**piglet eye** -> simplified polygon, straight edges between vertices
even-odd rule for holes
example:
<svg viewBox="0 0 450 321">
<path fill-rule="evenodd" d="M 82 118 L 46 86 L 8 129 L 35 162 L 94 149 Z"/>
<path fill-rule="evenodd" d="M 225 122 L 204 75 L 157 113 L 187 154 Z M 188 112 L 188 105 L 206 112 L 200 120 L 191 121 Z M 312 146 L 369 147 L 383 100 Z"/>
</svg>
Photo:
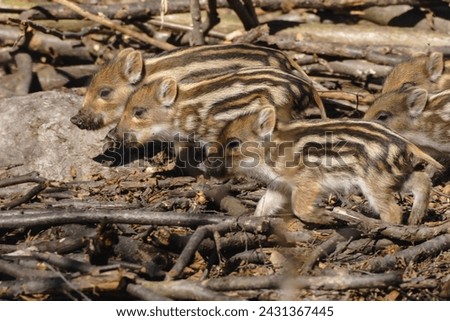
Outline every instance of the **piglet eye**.
<svg viewBox="0 0 450 321">
<path fill-rule="evenodd" d="M 104 98 L 108 98 L 111 94 L 113 90 L 111 89 L 113 88 L 106 87 L 104 88 L 103 88 L 99 91 L 99 95 L 100 97 L 106 99 Z"/>
<path fill-rule="evenodd" d="M 242 141 L 236 138 L 232 138 L 234 139 L 229 140 L 226 147 L 227 147 L 227 149 L 231 150 L 238 149 L 241 145 Z"/>
<path fill-rule="evenodd" d="M 383 112 L 385 111 L 378 113 L 376 117 L 376 120 L 379 121 L 383 122 L 389 119 L 387 118 L 390 118 L 391 114 L 392 113 L 387 112 Z"/>
<path fill-rule="evenodd" d="M 135 107 L 133 111 L 133 113 L 134 117 L 138 118 L 142 118 L 145 112 L 145 108 L 141 107 Z"/>
</svg>

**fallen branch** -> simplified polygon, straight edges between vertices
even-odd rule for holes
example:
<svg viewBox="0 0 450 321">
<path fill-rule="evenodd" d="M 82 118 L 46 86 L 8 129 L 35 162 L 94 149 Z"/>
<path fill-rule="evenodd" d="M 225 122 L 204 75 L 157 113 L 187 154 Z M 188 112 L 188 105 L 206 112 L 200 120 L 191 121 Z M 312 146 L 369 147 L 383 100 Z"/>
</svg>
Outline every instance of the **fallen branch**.
<svg viewBox="0 0 450 321">
<path fill-rule="evenodd" d="M 320 259 L 334 252 L 336 249 L 339 243 L 344 242 L 361 237 L 361 233 L 355 229 L 345 228 L 336 231 L 329 239 L 318 246 L 313 250 L 308 258 L 305 262 L 302 267 L 301 273 L 306 274 L 314 268 L 315 264 L 319 262 Z"/>
<path fill-rule="evenodd" d="M 347 222 L 348 225 L 362 232 L 367 235 L 375 236 L 380 235 L 387 238 L 399 240 L 413 243 L 426 241 L 442 234 L 446 234 L 450 232 L 450 221 L 445 222 L 440 225 L 431 227 L 423 225 L 418 226 L 394 225 L 375 219 L 370 218 L 352 210 L 341 208 L 334 208 L 333 212 L 329 212 L 329 215 L 333 216 L 335 219 Z"/>
<path fill-rule="evenodd" d="M 73 39 L 62 40 L 58 37 L 30 29 L 19 30 L 19 27 L 2 26 L 0 29 L 0 39 L 5 45 L 16 46 L 35 52 L 47 55 L 51 57 L 62 57 L 74 59 L 77 61 L 87 61 L 92 62 L 91 52 L 85 47 L 81 41 Z"/>
<path fill-rule="evenodd" d="M 4 281 L 0 282 L 0 298 L 7 299 L 16 299 L 21 295 L 31 295 L 35 294 L 61 292 L 65 284 L 63 280 L 59 278 L 42 278 L 44 279 L 28 280 L 22 280 Z"/>
<path fill-rule="evenodd" d="M 246 263 L 261 264 L 261 265 L 265 263 L 267 259 L 266 255 L 261 249 L 257 249 L 255 250 L 250 250 L 243 252 L 237 254 L 231 257 L 226 261 L 225 272 L 226 273 L 230 272 L 230 271 L 234 270 L 235 267 L 239 266 L 242 262 Z"/>
<path fill-rule="evenodd" d="M 365 81 L 370 77 L 380 78 L 384 78 L 388 75 L 392 68 L 391 67 L 378 65 L 362 60 L 345 60 L 343 61 L 332 61 L 328 62 L 326 66 L 319 64 L 314 64 L 303 66 L 303 68 L 307 74 L 311 74 L 316 73 L 335 76 L 338 75 L 343 75 L 348 76 L 354 79 Z"/>
<path fill-rule="evenodd" d="M 345 100 L 355 104 L 360 104 L 358 103 L 369 105 L 374 101 L 375 97 L 372 95 L 362 95 L 354 93 L 351 93 L 343 91 L 318 91 L 319 95 L 322 99 L 326 99 Z"/>
<path fill-rule="evenodd" d="M 131 283 L 126 286 L 126 292 L 134 297 L 135 297 L 141 300 L 148 301 L 167 301 L 171 300 L 166 297 L 161 295 L 155 291 L 149 289 L 142 285 L 132 284 Z"/>
<path fill-rule="evenodd" d="M 270 275 L 258 277 L 237 277 L 233 276 L 206 280 L 201 283 L 206 287 L 216 291 L 230 291 L 249 290 L 272 289 L 303 289 L 326 290 L 340 290 L 370 288 L 380 288 L 402 284 L 402 277 L 400 273 L 383 273 L 385 274 L 365 275 L 349 275 L 349 274 L 333 276 L 301 276 L 292 278 L 279 275 Z"/>
<path fill-rule="evenodd" d="M 132 210 L 95 210 L 88 212 L 84 210 L 79 211 L 61 210 L 54 210 L 32 211 L 32 214 L 27 214 L 27 211 L 7 212 L 10 215 L 0 215 L 0 228 L 29 228 L 37 226 L 48 226 L 74 223 L 81 224 L 103 223 L 101 222 L 152 225 L 159 225 L 196 227 L 201 225 L 216 224 L 227 221 L 231 218 L 217 215 L 199 214 L 184 214 L 177 212 L 156 212 L 143 209 L 134 209 Z M 231 219 L 234 223 L 236 219 Z"/>
<path fill-rule="evenodd" d="M 147 22 L 150 24 L 159 27 L 175 31 L 188 32 L 192 32 L 193 28 L 189 26 L 184 25 L 171 22 L 164 21 L 164 22 L 154 19 L 152 19 Z M 226 34 L 217 31 L 211 30 L 206 34 L 210 37 L 219 38 L 217 39 L 225 40 L 226 38 Z"/>
<path fill-rule="evenodd" d="M 310 40 L 306 41 L 296 40 L 297 41 L 286 40 L 282 37 L 276 36 L 270 36 L 266 34 L 258 38 L 258 40 L 267 42 L 267 43 L 276 45 L 279 49 L 286 50 L 290 50 L 307 54 L 315 54 L 324 56 L 345 58 L 350 59 L 363 59 L 378 64 L 393 66 L 409 58 L 414 53 L 414 48 L 407 47 L 403 48 L 398 47 L 392 48 L 390 46 L 356 45 L 346 43 L 328 42 L 314 41 Z M 395 51 L 396 55 L 390 54 Z"/>
<path fill-rule="evenodd" d="M 201 283 L 184 280 L 171 281 L 157 282 L 146 281 L 142 280 L 137 280 L 137 284 L 141 285 L 165 297 L 178 300 L 192 300 L 207 301 L 216 300 L 225 301 L 232 300 L 231 298 L 220 293 L 214 291 L 209 288 L 205 287 Z"/>
<path fill-rule="evenodd" d="M 30 173 L 23 175 L 10 178 L 4 179 L 0 181 L 0 188 L 27 183 L 43 183 L 47 180 L 45 178 L 39 177 L 39 173 L 35 172 L 30 172 Z"/>
<path fill-rule="evenodd" d="M 2 206 L 0 209 L 4 209 L 9 210 L 14 208 L 22 204 L 26 203 L 41 192 L 46 189 L 47 185 L 47 183 L 41 183 L 30 189 L 27 193 L 20 197 Z"/>
<path fill-rule="evenodd" d="M 360 9 L 375 6 L 384 6 L 406 4 L 427 7 L 435 5 L 443 5 L 441 0 L 370 0 L 361 1 L 357 0 L 311 0 L 307 1 L 301 0 L 290 0 L 287 7 L 285 0 L 253 0 L 254 7 L 260 7 L 267 11 L 272 11 L 301 8 L 310 9 Z M 148 0 L 147 1 L 124 4 L 92 5 L 81 5 L 83 9 L 97 14 L 102 12 L 107 18 L 124 20 L 129 19 L 144 19 L 153 16 L 159 16 L 161 11 L 160 1 Z M 51 19 L 78 19 L 81 17 L 77 13 L 66 10 L 60 6 L 54 5 L 42 5 L 22 12 L 21 19 L 30 19 L 34 20 Z M 190 5 L 189 1 L 181 0 L 169 0 L 167 4 L 166 14 L 183 13 L 187 13 L 190 9 Z M 217 8 L 229 8 L 228 0 L 216 0 Z M 201 1 L 200 6 L 202 10 L 206 9 L 206 1 Z"/>
<path fill-rule="evenodd" d="M 353 48 L 358 47 L 362 49 L 365 45 L 369 48 L 390 48 L 389 52 L 395 53 L 397 48 L 401 51 L 408 48 L 414 53 L 436 51 L 440 51 L 446 54 L 450 54 L 450 37 L 447 33 L 439 32 L 431 32 L 414 28 L 405 28 L 385 26 L 367 25 L 328 24 L 314 23 L 303 24 L 278 32 L 274 36 L 294 43 L 297 41 L 306 46 L 306 42 L 319 43 L 339 43 L 342 49 L 345 45 L 349 45 Z M 380 50 L 381 55 L 384 50 Z M 325 48 L 330 48 L 326 45 Z"/>
<path fill-rule="evenodd" d="M 45 271 L 34 269 L 24 267 L 19 264 L 9 262 L 0 258 L 0 274 L 8 275 L 17 279 L 32 279 L 47 278 L 51 278 L 58 277 L 56 273 L 49 271 Z"/>
<path fill-rule="evenodd" d="M 83 17 L 90 20 L 127 35 L 133 38 L 156 47 L 165 50 L 170 50 L 176 47 L 170 44 L 150 37 L 145 34 L 132 30 L 130 28 L 120 25 L 105 17 L 98 15 L 93 14 L 85 10 L 79 6 L 67 0 L 51 0 L 65 6 L 77 13 Z"/>
<path fill-rule="evenodd" d="M 0 209 L 4 209 L 9 210 L 20 205 L 29 201 L 38 194 L 46 188 L 48 184 L 47 179 L 39 177 L 37 172 L 31 172 L 31 173 L 24 175 L 7 179 L 0 181 L 0 188 L 15 185 L 34 182 L 39 184 L 32 188 L 26 193 L 26 194 L 0 207 Z"/>
<path fill-rule="evenodd" d="M 215 232 L 221 233 L 245 230 L 254 233 L 267 231 L 269 228 L 269 223 L 268 218 L 263 218 L 259 221 L 251 220 L 247 220 L 241 218 L 234 221 L 230 221 L 217 224 L 199 227 L 190 238 L 186 246 L 173 267 L 167 274 L 167 279 L 172 279 L 180 277 L 185 267 L 189 264 L 195 253 L 198 249 L 201 242 L 206 238 L 211 236 Z"/>
<path fill-rule="evenodd" d="M 33 69 L 32 59 L 30 55 L 26 53 L 18 53 L 15 57 L 15 62 L 18 69 L 17 76 L 18 74 L 18 82 L 15 87 L 15 91 L 16 95 L 24 95 L 28 94 L 31 86 Z"/>
<path fill-rule="evenodd" d="M 387 255 L 383 257 L 376 257 L 363 263 L 364 268 L 374 272 L 380 272 L 396 268 L 399 263 L 401 266 L 405 266 L 412 262 L 416 262 L 423 259 L 436 257 L 440 252 L 450 250 L 450 234 L 445 235 L 442 235 L 416 246 L 412 246 L 406 249 L 393 254 Z"/>
<path fill-rule="evenodd" d="M 31 252 L 31 256 L 41 261 L 45 262 L 62 269 L 69 271 L 75 271 L 83 273 L 96 273 L 97 268 L 88 263 L 65 257 L 51 253 L 46 252 L 48 253 Z"/>
</svg>

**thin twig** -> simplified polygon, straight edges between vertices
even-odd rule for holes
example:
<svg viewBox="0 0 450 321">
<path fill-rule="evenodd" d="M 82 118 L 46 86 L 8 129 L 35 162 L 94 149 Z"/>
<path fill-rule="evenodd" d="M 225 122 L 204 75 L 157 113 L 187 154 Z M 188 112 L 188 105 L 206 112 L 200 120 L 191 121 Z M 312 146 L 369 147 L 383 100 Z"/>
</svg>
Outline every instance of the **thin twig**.
<svg viewBox="0 0 450 321">
<path fill-rule="evenodd" d="M 233 221 L 229 220 L 229 221 L 214 225 L 206 225 L 198 228 L 191 237 L 183 251 L 180 255 L 177 261 L 170 271 L 167 274 L 167 279 L 172 279 L 180 277 L 184 269 L 190 262 L 202 241 L 206 238 L 211 236 L 215 232 L 223 233 L 226 232 L 246 230 L 254 233 L 257 232 L 267 231 L 269 227 L 269 222 L 267 218 L 263 218 L 260 222 L 256 221 L 239 219 Z"/>
<path fill-rule="evenodd" d="M 30 172 L 30 173 L 23 175 L 6 179 L 0 181 L 0 188 L 5 187 L 22 184 L 25 183 L 42 183 L 46 181 L 46 179 L 41 177 L 39 177 L 39 173 L 37 172 Z"/>
<path fill-rule="evenodd" d="M 0 209 L 4 209 L 9 210 L 29 201 L 34 197 L 37 195 L 47 187 L 47 183 L 45 182 L 39 184 L 32 188 L 24 195 L 15 200 L 14 200 L 0 208 Z"/>
<path fill-rule="evenodd" d="M 141 41 L 164 50 L 170 50 L 176 47 L 167 43 L 150 37 L 145 34 L 137 32 L 126 27 L 118 24 L 107 18 L 95 15 L 83 9 L 77 5 L 67 0 L 52 0 L 52 1 L 60 4 L 67 7 L 78 14 L 90 20 L 127 35 L 133 38 Z"/>
<path fill-rule="evenodd" d="M 74 286 L 63 274 L 55 269 L 50 265 L 47 265 L 48 268 L 55 273 L 61 278 L 68 288 L 76 292 L 80 297 L 84 299 L 84 301 L 90 301 L 92 300 Z"/>
<path fill-rule="evenodd" d="M 360 232 L 354 229 L 345 228 L 336 231 L 329 239 L 318 246 L 312 251 L 308 258 L 303 265 L 302 270 L 302 274 L 307 274 L 315 265 L 320 259 L 334 252 L 337 247 L 338 243 L 344 242 L 350 239 L 358 238 L 362 235 Z"/>
<path fill-rule="evenodd" d="M 154 19 L 152 19 L 147 22 L 150 24 L 159 27 L 170 29 L 175 31 L 190 32 L 194 29 L 193 28 L 189 26 L 184 25 L 166 21 L 162 21 Z M 208 32 L 208 36 L 224 40 L 226 39 L 226 34 L 216 31 L 212 30 Z"/>
</svg>

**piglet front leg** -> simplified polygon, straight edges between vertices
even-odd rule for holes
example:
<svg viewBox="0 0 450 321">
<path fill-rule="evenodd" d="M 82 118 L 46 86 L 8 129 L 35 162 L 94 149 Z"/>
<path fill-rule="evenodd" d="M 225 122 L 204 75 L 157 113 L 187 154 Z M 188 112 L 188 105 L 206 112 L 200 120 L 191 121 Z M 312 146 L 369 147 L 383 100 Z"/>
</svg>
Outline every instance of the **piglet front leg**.
<svg viewBox="0 0 450 321">
<path fill-rule="evenodd" d="M 258 203 L 255 212 L 255 216 L 273 216 L 281 212 L 291 212 L 290 195 L 287 195 L 285 191 L 281 191 L 273 189 L 269 187 Z"/>
</svg>

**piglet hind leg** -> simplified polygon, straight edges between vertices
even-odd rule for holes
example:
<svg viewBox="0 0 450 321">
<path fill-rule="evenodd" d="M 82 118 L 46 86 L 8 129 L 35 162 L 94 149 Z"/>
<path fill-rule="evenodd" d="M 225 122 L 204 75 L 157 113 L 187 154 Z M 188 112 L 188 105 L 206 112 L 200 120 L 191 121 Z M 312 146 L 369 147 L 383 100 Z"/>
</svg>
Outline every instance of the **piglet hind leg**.
<svg viewBox="0 0 450 321">
<path fill-rule="evenodd" d="M 295 215 L 302 221 L 306 223 L 324 225 L 328 225 L 336 223 L 332 217 L 325 215 L 325 210 L 320 209 L 316 206 L 316 202 L 322 191 L 319 181 L 309 180 L 306 182 L 299 182 L 295 190 L 293 191 L 291 200 L 292 204 L 292 209 Z"/>
<path fill-rule="evenodd" d="M 286 191 L 280 191 L 268 188 L 266 192 L 262 197 L 258 203 L 255 212 L 255 216 L 273 216 L 282 212 L 290 212 L 290 200 L 289 196 Z"/>
<path fill-rule="evenodd" d="M 402 222 L 403 212 L 400 206 L 397 204 L 394 196 L 395 192 L 392 188 L 387 187 L 380 185 L 378 185 L 371 188 L 366 187 L 361 189 L 364 195 L 367 199 L 372 209 L 377 213 L 378 213 L 382 221 L 393 224 L 401 224 Z"/>
<path fill-rule="evenodd" d="M 416 225 L 421 224 L 427 212 L 430 194 L 431 188 L 431 181 L 427 173 L 423 172 L 413 172 L 405 182 L 403 186 L 403 191 L 412 193 L 414 197 L 412 208 L 408 221 L 408 225 Z"/>
</svg>

